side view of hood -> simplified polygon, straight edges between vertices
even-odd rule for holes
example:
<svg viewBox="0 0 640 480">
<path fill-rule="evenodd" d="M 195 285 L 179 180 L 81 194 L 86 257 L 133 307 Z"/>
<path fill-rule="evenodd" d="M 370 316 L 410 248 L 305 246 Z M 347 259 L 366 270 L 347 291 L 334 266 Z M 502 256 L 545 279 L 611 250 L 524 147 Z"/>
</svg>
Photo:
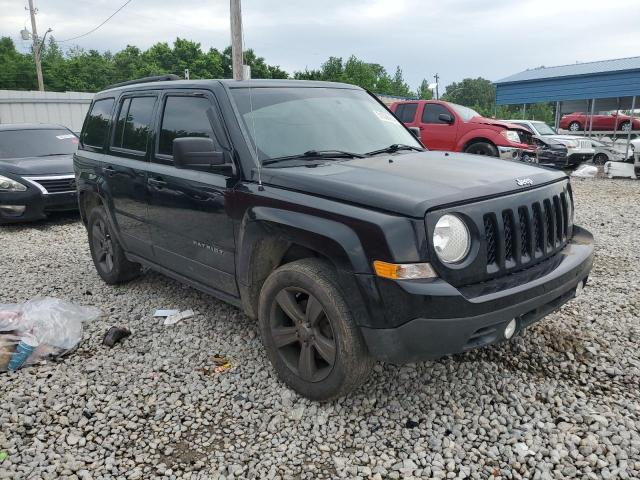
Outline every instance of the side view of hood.
<svg viewBox="0 0 640 480">
<path fill-rule="evenodd" d="M 7 173 L 24 176 L 51 175 L 61 174 L 74 174 L 73 165 L 73 155 L 68 155 L 59 155 L 40 157 L 33 157 L 9 159 L 0 159 L 0 174 Z"/>
<path fill-rule="evenodd" d="M 532 133 L 523 126 L 515 124 L 500 120 L 492 119 L 478 116 L 471 118 L 470 122 L 482 124 L 489 125 L 500 128 L 516 130 L 530 134 Z"/>
</svg>

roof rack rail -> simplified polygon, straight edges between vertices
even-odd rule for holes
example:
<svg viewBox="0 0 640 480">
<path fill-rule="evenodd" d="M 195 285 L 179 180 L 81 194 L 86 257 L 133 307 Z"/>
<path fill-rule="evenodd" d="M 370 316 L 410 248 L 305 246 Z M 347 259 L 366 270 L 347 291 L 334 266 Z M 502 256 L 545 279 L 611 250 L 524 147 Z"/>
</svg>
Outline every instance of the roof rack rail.
<svg viewBox="0 0 640 480">
<path fill-rule="evenodd" d="M 174 74 L 166 74 L 168 75 L 151 76 L 118 83 L 112 84 L 105 88 L 105 90 L 134 84 L 154 82 L 180 80 L 181 78 Z"/>
</svg>

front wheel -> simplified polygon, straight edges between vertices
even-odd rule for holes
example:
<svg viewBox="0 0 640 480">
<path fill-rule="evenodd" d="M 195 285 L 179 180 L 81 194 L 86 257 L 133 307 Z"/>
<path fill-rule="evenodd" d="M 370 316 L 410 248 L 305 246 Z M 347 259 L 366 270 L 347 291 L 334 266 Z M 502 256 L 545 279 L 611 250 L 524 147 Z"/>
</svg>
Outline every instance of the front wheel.
<svg viewBox="0 0 640 480">
<path fill-rule="evenodd" d="M 592 162 L 596 165 L 604 165 L 608 160 L 608 158 L 606 154 L 602 153 L 597 153 L 599 154 L 596 154 Z"/>
<path fill-rule="evenodd" d="M 361 384 L 368 376 L 373 363 L 339 286 L 335 270 L 325 262 L 315 259 L 304 259 L 284 265 L 276 270 L 267 278 L 261 291 L 259 309 L 259 325 L 264 346 L 277 374 L 283 382 L 302 395 L 313 400 L 328 400 L 347 394 Z"/>
<path fill-rule="evenodd" d="M 116 238 L 108 221 L 106 213 L 102 208 L 98 207 L 93 209 L 89 214 L 87 227 L 91 254 L 96 270 L 102 279 L 108 284 L 112 284 L 121 283 L 130 280 L 140 274 L 140 265 L 129 261 L 125 256 L 124 251 Z"/>
<path fill-rule="evenodd" d="M 579 131 L 581 130 L 581 126 L 578 122 L 574 121 L 569 124 L 569 130 L 573 132 Z"/>
<path fill-rule="evenodd" d="M 499 156 L 497 148 L 493 144 L 486 142 L 477 142 L 470 145 L 465 149 L 465 153 L 480 155 L 497 157 Z"/>
<path fill-rule="evenodd" d="M 627 132 L 631 130 L 631 123 L 628 121 L 624 121 L 626 122 L 621 123 L 619 127 L 619 130 L 621 130 L 625 132 Z"/>
</svg>

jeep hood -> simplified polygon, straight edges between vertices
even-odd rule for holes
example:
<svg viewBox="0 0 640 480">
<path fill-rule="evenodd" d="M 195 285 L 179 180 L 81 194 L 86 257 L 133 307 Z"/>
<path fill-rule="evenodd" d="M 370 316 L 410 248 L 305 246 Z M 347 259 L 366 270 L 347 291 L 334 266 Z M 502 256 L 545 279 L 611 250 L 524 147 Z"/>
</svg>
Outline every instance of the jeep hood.
<svg viewBox="0 0 640 480">
<path fill-rule="evenodd" d="M 262 182 L 266 184 L 392 212 L 417 218 L 423 217 L 428 210 L 452 204 L 465 203 L 478 199 L 494 197 L 533 188 L 567 178 L 563 173 L 521 163 L 467 154 L 426 151 L 379 156 L 343 161 L 331 161 L 291 167 L 270 167 L 262 169 Z M 533 181 L 533 186 L 519 186 L 515 179 L 526 179 Z"/>
<path fill-rule="evenodd" d="M 66 174 L 73 174 L 73 154 L 67 155 L 60 155 L 40 157 L 35 157 L 8 159 L 0 159 L 0 176 L 3 172 L 18 175 L 43 175 Z"/>
</svg>

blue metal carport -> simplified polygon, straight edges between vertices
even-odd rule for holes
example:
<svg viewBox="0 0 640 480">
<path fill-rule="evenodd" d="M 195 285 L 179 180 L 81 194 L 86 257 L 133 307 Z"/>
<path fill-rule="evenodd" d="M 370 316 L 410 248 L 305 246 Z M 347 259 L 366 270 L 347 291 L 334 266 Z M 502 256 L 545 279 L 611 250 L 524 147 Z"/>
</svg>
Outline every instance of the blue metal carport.
<svg viewBox="0 0 640 480">
<path fill-rule="evenodd" d="M 539 102 L 556 102 L 556 127 L 557 129 L 561 111 L 587 111 L 593 116 L 597 105 L 598 111 L 626 109 L 634 110 L 637 105 L 635 96 L 640 95 L 640 56 L 552 67 L 541 67 L 527 70 L 496 81 L 496 105 L 541 103 Z M 630 130 L 627 134 L 627 153 L 629 148 Z M 589 136 L 592 130 L 589 126 Z"/>
</svg>

